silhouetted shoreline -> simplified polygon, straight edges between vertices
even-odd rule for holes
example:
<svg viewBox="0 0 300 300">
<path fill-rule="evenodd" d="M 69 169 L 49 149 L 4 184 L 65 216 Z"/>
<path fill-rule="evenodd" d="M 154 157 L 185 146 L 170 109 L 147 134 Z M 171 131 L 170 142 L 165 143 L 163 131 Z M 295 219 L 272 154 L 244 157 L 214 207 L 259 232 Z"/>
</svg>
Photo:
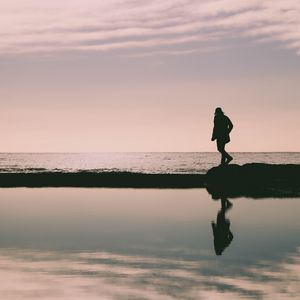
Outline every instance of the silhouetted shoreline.
<svg viewBox="0 0 300 300">
<path fill-rule="evenodd" d="M 211 169 L 205 174 L 151 174 L 124 172 L 92 172 L 88 171 L 72 172 L 49 172 L 27 173 L 0 173 L 0 187 L 101 187 L 126 188 L 207 188 L 208 192 L 216 197 L 223 196 L 232 198 L 241 196 L 257 198 L 266 197 L 300 197 L 300 165 L 277 165 L 252 163 L 240 166 L 235 164 L 224 166 L 215 167 Z"/>
<path fill-rule="evenodd" d="M 204 187 L 205 179 L 205 174 L 150 174 L 126 172 L 91 172 L 82 171 L 78 172 L 50 172 L 28 173 L 0 173 L 0 187 L 109 187 L 120 188 L 124 187 L 133 188 L 195 188 Z"/>
</svg>

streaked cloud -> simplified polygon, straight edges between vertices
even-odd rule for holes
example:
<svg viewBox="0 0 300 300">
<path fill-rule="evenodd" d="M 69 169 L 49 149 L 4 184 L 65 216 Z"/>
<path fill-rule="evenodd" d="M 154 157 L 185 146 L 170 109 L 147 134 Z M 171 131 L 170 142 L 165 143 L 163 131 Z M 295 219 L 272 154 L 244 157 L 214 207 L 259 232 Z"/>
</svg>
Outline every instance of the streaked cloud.
<svg viewBox="0 0 300 300">
<path fill-rule="evenodd" d="M 300 54 L 300 2 L 296 0 L 239 0 L 207 0 L 201 1 L 193 0 L 139 1 L 117 0 L 67 0 L 63 1 L 55 0 L 49 1 L 29 0 L 25 1 L 15 0 L 6 0 L 1 2 L 0 23 L 0 54 L 51 53 L 66 51 L 107 51 L 132 49 L 142 53 L 147 49 L 154 53 L 186 54 L 198 52 L 202 46 L 208 49 L 216 47 L 213 43 L 234 38 L 241 38 L 250 37 L 259 41 L 281 42 L 283 47 L 294 49 L 296 53 Z"/>
</svg>

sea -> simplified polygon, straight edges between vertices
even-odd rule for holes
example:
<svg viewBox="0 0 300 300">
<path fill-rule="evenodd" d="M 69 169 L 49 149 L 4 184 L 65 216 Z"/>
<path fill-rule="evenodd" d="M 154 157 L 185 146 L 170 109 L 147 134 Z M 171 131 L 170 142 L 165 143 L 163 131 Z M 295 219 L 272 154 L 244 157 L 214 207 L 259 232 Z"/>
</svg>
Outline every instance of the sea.
<svg viewBox="0 0 300 300">
<path fill-rule="evenodd" d="M 220 163 L 220 154 L 211 152 L 135 152 L 121 153 L 114 152 L 110 153 L 0 153 L 0 172 L 75 172 L 82 171 L 105 172 L 126 172 L 172 174 L 199 173 L 201 174 Z M 284 164 L 300 164 L 300 152 L 248 152 L 238 152 L 232 154 L 234 158 L 232 163 L 239 164 L 253 163 Z"/>
</svg>

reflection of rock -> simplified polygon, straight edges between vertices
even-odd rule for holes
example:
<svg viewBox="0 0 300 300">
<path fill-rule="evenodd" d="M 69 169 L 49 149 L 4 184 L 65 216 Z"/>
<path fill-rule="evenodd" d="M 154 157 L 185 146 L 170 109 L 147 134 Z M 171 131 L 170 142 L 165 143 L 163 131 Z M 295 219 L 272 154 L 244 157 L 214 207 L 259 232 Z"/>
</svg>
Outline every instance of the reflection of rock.
<svg viewBox="0 0 300 300">
<path fill-rule="evenodd" d="M 253 163 L 241 166 L 237 165 L 231 165 L 221 166 L 210 169 L 207 173 L 206 178 L 207 190 L 215 198 L 222 196 L 233 197 L 243 196 L 256 197 L 293 197 L 300 196 L 300 165 L 274 165 Z"/>
</svg>

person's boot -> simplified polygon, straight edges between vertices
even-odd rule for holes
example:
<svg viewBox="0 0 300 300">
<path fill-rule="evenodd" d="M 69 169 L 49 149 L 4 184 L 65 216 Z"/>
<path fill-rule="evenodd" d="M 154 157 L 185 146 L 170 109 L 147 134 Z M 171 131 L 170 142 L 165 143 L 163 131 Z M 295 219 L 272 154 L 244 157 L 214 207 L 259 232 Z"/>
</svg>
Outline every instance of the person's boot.
<svg viewBox="0 0 300 300">
<path fill-rule="evenodd" d="M 229 155 L 228 154 L 226 164 L 229 164 L 233 159 L 233 157 L 232 157 Z"/>
</svg>

